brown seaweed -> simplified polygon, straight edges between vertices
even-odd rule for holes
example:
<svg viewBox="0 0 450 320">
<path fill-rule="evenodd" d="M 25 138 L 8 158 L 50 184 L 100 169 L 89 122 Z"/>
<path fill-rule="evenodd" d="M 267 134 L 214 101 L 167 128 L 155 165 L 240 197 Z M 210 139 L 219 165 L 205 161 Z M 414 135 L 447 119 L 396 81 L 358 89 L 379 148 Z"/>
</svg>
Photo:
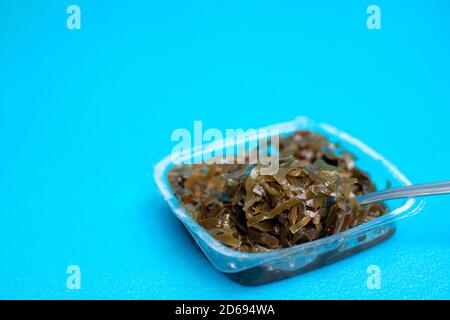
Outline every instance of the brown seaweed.
<svg viewBox="0 0 450 320">
<path fill-rule="evenodd" d="M 280 158 L 279 169 L 275 175 L 261 175 L 263 165 L 227 164 L 203 164 L 175 166 L 168 172 L 168 179 L 173 191 L 194 219 L 214 237 L 225 245 L 241 251 L 256 252 L 292 246 L 339 233 L 381 216 L 387 212 L 387 207 L 380 203 L 360 207 L 355 200 L 356 196 L 374 191 L 376 188 L 369 175 L 356 167 L 356 158 L 337 144 L 331 143 L 324 136 L 308 131 L 298 131 L 280 140 L 279 152 Z"/>
</svg>

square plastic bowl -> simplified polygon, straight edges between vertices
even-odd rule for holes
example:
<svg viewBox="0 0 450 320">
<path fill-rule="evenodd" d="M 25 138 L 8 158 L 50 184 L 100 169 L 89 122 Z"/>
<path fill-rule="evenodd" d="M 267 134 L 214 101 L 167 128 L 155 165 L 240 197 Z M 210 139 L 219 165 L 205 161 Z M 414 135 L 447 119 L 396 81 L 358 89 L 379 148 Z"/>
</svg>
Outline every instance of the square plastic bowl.
<svg viewBox="0 0 450 320">
<path fill-rule="evenodd" d="M 185 157 L 185 154 L 170 155 L 161 160 L 154 169 L 154 177 L 159 189 L 176 216 L 185 226 L 201 249 L 217 270 L 224 273 L 234 280 L 247 285 L 257 285 L 285 278 L 311 270 L 353 254 L 372 246 L 390 237 L 396 230 L 395 221 L 417 213 L 423 208 L 425 201 L 421 199 L 410 199 L 395 201 L 395 208 L 390 204 L 390 211 L 383 216 L 341 233 L 292 247 L 261 253 L 253 253 L 241 252 L 227 247 L 215 239 L 194 220 L 176 197 L 172 191 L 167 178 L 167 173 L 180 158 Z M 281 135 L 287 135 L 298 130 L 308 130 L 327 136 L 331 142 L 339 142 L 344 149 L 356 155 L 358 167 L 368 172 L 378 186 L 383 186 L 389 180 L 394 187 L 412 184 L 390 161 L 356 138 L 327 124 L 314 122 L 304 117 L 300 117 L 292 121 L 269 126 L 264 129 L 278 129 Z M 209 151 L 219 144 L 212 143 L 200 149 Z M 191 158 L 198 157 L 198 151 L 193 148 Z M 231 142 L 239 146 L 239 142 Z M 230 141 L 224 141 L 225 145 Z"/>
</svg>

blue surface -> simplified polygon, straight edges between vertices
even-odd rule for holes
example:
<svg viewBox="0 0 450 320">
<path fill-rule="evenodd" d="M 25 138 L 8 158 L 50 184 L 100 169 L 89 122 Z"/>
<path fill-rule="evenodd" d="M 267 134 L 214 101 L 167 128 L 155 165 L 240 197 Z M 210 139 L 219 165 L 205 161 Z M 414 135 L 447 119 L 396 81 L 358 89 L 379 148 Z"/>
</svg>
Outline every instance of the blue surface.
<svg viewBox="0 0 450 320">
<path fill-rule="evenodd" d="M 167 1 L 125 1 L 73 1 L 1 1 L 0 9 L 0 298 L 230 298 L 234 299 L 387 298 L 450 298 L 450 226 L 449 196 L 430 198 L 424 210 L 418 215 L 401 221 L 394 237 L 376 247 L 337 263 L 291 279 L 259 287 L 244 287 L 233 282 L 215 270 L 192 243 L 157 191 L 152 175 L 153 165 L 172 150 L 171 133 L 176 128 L 192 128 L 193 120 L 202 120 L 205 128 L 253 128 L 292 119 L 301 114 L 336 126 L 358 137 L 390 159 L 415 183 L 450 179 L 449 123 L 450 113 L 450 1 L 375 1 L 382 9 L 382 30 L 369 31 L 366 27 L 366 8 L 374 1 L 312 1 L 300 4 L 296 1 Z M 82 30 L 66 29 L 66 6 L 77 3 L 82 9 Z M 82 273 L 81 290 L 66 289 L 66 267 L 73 264 L 79 265 Z M 368 290 L 366 268 L 372 264 L 380 265 L 383 285 L 380 290 Z"/>
</svg>

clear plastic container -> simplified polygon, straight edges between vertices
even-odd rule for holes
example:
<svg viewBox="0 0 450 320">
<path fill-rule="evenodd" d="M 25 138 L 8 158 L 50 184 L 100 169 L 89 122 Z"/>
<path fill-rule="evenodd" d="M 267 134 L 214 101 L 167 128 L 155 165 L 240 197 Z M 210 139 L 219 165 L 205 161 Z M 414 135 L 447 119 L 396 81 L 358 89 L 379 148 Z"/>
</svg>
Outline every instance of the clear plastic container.
<svg viewBox="0 0 450 320">
<path fill-rule="evenodd" d="M 398 200 L 389 204 L 390 211 L 381 217 L 341 233 L 289 248 L 279 249 L 263 253 L 247 253 L 234 250 L 225 246 L 211 236 L 207 231 L 194 221 L 173 193 L 167 179 L 167 173 L 179 157 L 186 157 L 185 154 L 167 156 L 156 165 L 154 171 L 154 177 L 159 189 L 177 217 L 185 226 L 214 267 L 234 280 L 246 285 L 257 285 L 285 278 L 311 270 L 353 254 L 372 246 L 390 237 L 396 230 L 395 221 L 402 218 L 418 213 L 423 207 L 426 202 L 422 199 L 414 199 Z M 297 130 L 308 130 L 319 133 L 328 137 L 330 141 L 340 143 L 342 147 L 357 156 L 357 163 L 358 167 L 369 173 L 377 185 L 382 189 L 388 180 L 395 186 L 410 185 L 411 183 L 391 162 L 356 138 L 327 124 L 314 122 L 304 117 L 299 117 L 292 121 L 265 127 L 267 129 L 278 129 L 282 135 L 291 133 Z M 213 143 L 203 147 L 202 152 L 213 150 L 218 144 Z M 194 148 L 192 157 L 198 156 L 198 152 Z"/>
</svg>

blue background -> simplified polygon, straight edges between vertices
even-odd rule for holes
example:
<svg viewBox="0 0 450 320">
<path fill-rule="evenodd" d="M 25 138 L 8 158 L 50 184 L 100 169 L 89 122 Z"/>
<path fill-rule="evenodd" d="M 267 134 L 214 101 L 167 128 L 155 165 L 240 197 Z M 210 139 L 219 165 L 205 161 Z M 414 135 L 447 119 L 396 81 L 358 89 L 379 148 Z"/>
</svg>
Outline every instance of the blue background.
<svg viewBox="0 0 450 320">
<path fill-rule="evenodd" d="M 450 298 L 450 226 L 449 196 L 430 198 L 421 214 L 399 222 L 396 235 L 382 244 L 343 261 L 291 279 L 258 287 L 243 287 L 217 272 L 192 243 L 157 191 L 152 175 L 154 165 L 172 149 L 171 134 L 175 128 L 192 129 L 194 120 L 202 120 L 205 128 L 255 128 L 292 119 L 300 114 L 329 123 L 358 137 L 390 159 L 415 183 L 450 179 L 449 123 L 450 115 L 450 2 L 443 0 L 425 1 L 261 1 L 56 1 L 0 1 L 0 298 L 132 298 L 311 299 Z M 365 9 L 374 2 L 382 9 L 382 30 L 367 30 Z M 66 7 L 74 3 L 81 6 L 82 30 L 68 30 L 66 26 Z M 73 264 L 79 265 L 82 273 L 81 290 L 66 289 L 66 267 Z M 368 290 L 366 268 L 372 264 L 380 265 L 383 285 L 380 290 Z"/>
</svg>

